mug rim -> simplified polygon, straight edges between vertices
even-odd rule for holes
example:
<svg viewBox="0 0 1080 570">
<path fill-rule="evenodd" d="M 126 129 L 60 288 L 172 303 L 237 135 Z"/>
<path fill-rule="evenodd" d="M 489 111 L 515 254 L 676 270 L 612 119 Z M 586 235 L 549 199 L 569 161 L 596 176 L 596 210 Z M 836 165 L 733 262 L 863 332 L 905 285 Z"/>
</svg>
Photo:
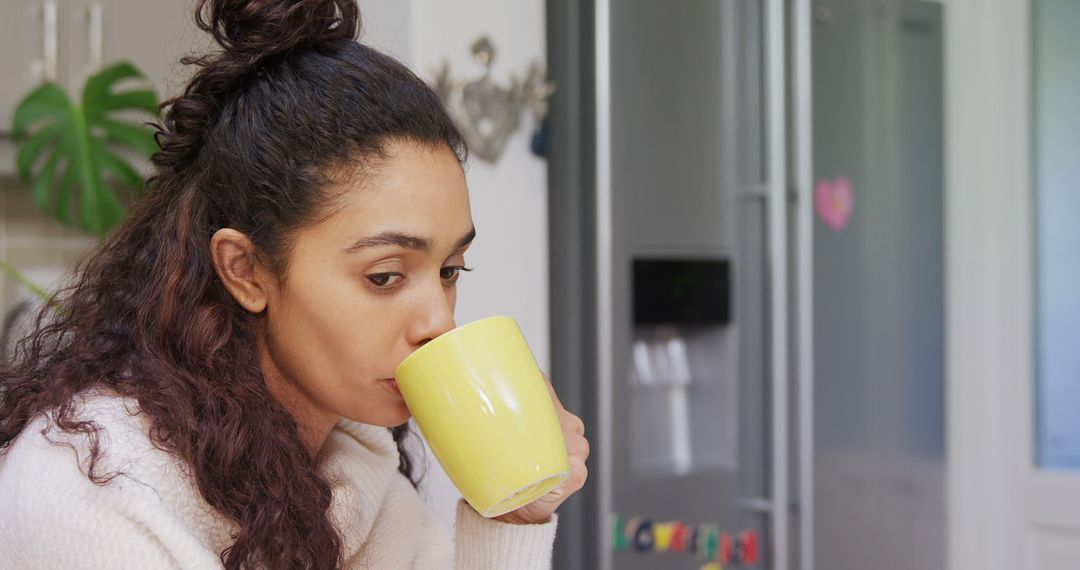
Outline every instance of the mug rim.
<svg viewBox="0 0 1080 570">
<path fill-rule="evenodd" d="M 395 379 L 399 376 L 402 369 L 419 354 L 432 346 L 444 344 L 451 339 L 463 334 L 465 330 L 481 323 L 487 323 L 491 321 L 508 320 L 518 326 L 515 319 L 507 315 L 495 315 L 475 320 L 470 322 L 456 327 L 438 336 L 412 352 L 395 368 Z"/>
</svg>

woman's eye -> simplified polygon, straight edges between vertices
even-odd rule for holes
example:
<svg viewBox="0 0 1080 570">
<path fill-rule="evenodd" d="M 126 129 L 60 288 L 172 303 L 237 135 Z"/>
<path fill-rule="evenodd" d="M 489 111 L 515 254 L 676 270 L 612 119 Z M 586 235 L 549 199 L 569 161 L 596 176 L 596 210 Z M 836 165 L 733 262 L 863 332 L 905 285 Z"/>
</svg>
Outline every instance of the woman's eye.
<svg viewBox="0 0 1080 570">
<path fill-rule="evenodd" d="M 397 273 L 381 273 L 367 276 L 367 280 L 373 285 L 378 288 L 387 288 L 392 282 L 396 282 L 396 278 L 400 278 L 401 275 Z"/>
<path fill-rule="evenodd" d="M 460 276 L 460 272 L 465 271 L 471 271 L 473 269 L 462 266 L 448 266 L 441 269 L 440 275 L 442 279 L 452 283 L 457 281 Z"/>
</svg>

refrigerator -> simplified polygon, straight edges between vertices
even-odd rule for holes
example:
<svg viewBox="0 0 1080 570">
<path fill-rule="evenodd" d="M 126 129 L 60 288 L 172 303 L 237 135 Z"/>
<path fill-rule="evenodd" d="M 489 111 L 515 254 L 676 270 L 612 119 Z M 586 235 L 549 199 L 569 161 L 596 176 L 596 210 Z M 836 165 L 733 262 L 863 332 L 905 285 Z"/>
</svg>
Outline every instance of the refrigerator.
<svg viewBox="0 0 1080 570">
<path fill-rule="evenodd" d="M 879 570 L 944 567 L 944 448 L 942 11 L 939 4 L 915 1 L 640 0 L 552 1 L 548 3 L 549 66 L 558 89 L 552 100 L 549 184 L 552 379 L 567 406 L 585 419 L 593 449 L 588 486 L 561 509 L 555 567 L 574 569 L 770 569 Z"/>
</svg>

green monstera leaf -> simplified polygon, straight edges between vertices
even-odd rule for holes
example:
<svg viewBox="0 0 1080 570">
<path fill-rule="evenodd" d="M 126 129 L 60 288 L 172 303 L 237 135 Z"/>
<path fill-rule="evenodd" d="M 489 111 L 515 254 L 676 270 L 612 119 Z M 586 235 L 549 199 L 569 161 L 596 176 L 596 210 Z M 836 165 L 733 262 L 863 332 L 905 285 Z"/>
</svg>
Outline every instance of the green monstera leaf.
<svg viewBox="0 0 1080 570">
<path fill-rule="evenodd" d="M 60 87 L 54 84 L 42 85 L 24 98 L 15 111 L 12 129 L 18 142 L 17 169 L 21 178 L 28 183 L 38 207 L 66 224 L 73 225 L 71 212 L 78 211 L 77 225 L 91 234 L 104 235 L 122 219 L 125 211 L 124 201 L 116 191 L 122 187 L 129 189 L 135 197 L 141 194 L 144 180 L 134 167 L 114 151 L 120 147 L 126 147 L 148 158 L 157 150 L 153 128 L 116 117 L 119 112 L 157 113 L 158 100 L 155 90 L 143 87 L 117 92 L 117 84 L 129 80 L 145 80 L 145 76 L 131 64 L 122 62 L 104 69 L 88 78 L 83 90 L 81 104 L 75 104 Z"/>
</svg>

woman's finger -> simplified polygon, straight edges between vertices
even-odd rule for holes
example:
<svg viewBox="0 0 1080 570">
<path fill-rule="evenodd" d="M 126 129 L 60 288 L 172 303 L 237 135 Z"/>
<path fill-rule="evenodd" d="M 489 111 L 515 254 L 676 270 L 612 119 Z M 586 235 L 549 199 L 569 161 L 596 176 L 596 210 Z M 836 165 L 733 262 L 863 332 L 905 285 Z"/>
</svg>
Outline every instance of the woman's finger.
<svg viewBox="0 0 1080 570">
<path fill-rule="evenodd" d="M 572 456 L 569 461 L 570 469 L 569 475 L 567 479 L 563 484 L 566 491 L 564 494 L 566 495 L 579 490 L 583 487 L 587 479 L 588 471 L 584 459 L 580 457 Z"/>
</svg>

